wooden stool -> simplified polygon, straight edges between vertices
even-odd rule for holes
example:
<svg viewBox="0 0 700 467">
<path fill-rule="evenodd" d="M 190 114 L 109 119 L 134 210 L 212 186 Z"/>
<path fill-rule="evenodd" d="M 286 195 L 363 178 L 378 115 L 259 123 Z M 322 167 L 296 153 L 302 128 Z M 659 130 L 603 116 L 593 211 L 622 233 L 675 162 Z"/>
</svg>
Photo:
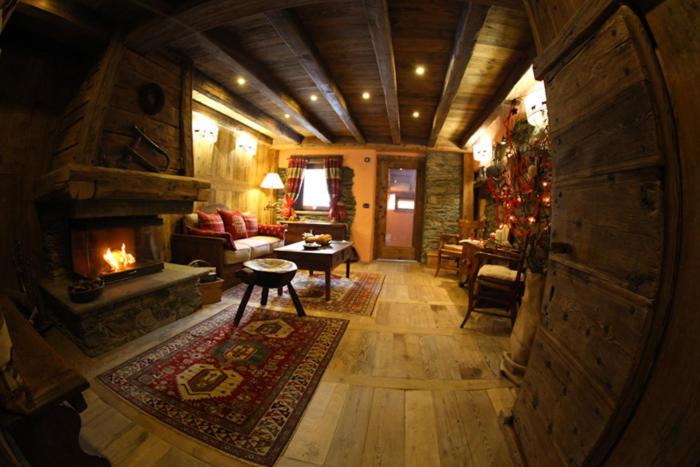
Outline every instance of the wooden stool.
<svg viewBox="0 0 700 467">
<path fill-rule="evenodd" d="M 293 262 L 285 260 L 272 258 L 259 259 L 250 260 L 243 263 L 243 269 L 237 272 L 237 277 L 247 284 L 248 286 L 241 301 L 234 319 L 234 326 L 238 326 L 244 312 L 253 290 L 256 285 L 262 287 L 261 305 L 266 306 L 270 288 L 278 288 L 278 295 L 282 295 L 282 288 L 286 285 L 299 317 L 305 316 L 305 312 L 297 294 L 291 283 L 297 271 L 297 266 Z"/>
</svg>

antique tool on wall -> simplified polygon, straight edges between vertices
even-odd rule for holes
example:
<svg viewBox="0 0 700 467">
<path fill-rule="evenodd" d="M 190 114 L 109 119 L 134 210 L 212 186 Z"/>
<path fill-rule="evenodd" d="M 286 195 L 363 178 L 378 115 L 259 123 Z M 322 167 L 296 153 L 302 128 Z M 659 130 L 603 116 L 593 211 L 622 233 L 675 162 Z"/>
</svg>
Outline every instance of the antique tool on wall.
<svg viewBox="0 0 700 467">
<path fill-rule="evenodd" d="M 133 128 L 136 134 L 136 138 L 133 143 L 125 147 L 124 156 L 127 160 L 131 160 L 138 163 L 151 172 L 162 172 L 167 170 L 170 165 L 170 157 L 164 149 L 162 148 L 141 129 L 135 124 Z M 166 161 L 165 167 L 161 170 L 150 162 L 138 152 L 138 148 L 142 141 L 146 143 L 153 151 L 163 156 Z"/>
</svg>

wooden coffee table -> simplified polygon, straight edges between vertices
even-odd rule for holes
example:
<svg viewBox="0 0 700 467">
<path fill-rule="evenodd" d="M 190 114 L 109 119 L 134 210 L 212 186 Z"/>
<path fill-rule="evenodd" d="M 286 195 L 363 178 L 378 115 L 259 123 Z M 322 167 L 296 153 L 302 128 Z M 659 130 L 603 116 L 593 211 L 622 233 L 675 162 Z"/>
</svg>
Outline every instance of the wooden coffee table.
<svg viewBox="0 0 700 467">
<path fill-rule="evenodd" d="M 350 276 L 350 262 L 352 255 L 352 242 L 348 241 L 332 241 L 329 246 L 316 250 L 306 250 L 303 248 L 304 242 L 301 241 L 275 249 L 276 257 L 294 262 L 299 269 L 305 269 L 313 273 L 313 271 L 323 271 L 325 274 L 325 299 L 330 301 L 331 279 L 331 271 L 340 264 L 346 262 L 346 277 Z"/>
</svg>

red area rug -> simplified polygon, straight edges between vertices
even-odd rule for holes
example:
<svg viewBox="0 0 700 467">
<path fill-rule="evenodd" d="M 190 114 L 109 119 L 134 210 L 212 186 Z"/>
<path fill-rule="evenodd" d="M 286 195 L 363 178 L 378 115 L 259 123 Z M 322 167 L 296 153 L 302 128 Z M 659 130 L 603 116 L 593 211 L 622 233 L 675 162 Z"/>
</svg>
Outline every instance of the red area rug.
<svg viewBox="0 0 700 467">
<path fill-rule="evenodd" d="M 313 276 L 309 276 L 308 271 L 300 270 L 296 275 L 292 282 L 306 310 L 347 313 L 351 314 L 371 316 L 376 302 L 381 290 L 385 276 L 378 273 L 351 273 L 349 278 L 339 274 L 332 274 L 331 283 L 331 297 L 330 301 L 325 301 L 325 276 L 323 272 L 316 272 Z M 276 290 L 270 290 L 268 302 L 268 306 L 281 307 L 292 307 L 293 303 L 285 287 L 282 297 L 278 297 Z M 239 284 L 228 291 L 239 299 L 244 295 L 246 284 Z M 255 287 L 250 303 L 259 303 L 261 295 L 261 288 Z"/>
<path fill-rule="evenodd" d="M 288 313 L 249 308 L 238 328 L 232 327 L 236 306 L 232 306 L 186 331 L 102 374 L 97 378 L 122 398 L 166 424 L 198 440 L 243 460 L 263 465 L 273 465 L 289 440 L 320 380 L 348 324 L 347 320 L 307 316 L 302 318 Z"/>
</svg>

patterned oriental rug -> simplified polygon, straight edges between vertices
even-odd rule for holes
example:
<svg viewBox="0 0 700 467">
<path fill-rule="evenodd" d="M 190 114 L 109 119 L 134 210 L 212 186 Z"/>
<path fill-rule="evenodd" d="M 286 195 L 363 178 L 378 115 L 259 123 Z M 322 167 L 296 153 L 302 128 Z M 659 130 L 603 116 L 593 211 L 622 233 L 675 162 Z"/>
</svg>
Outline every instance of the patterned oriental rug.
<svg viewBox="0 0 700 467">
<path fill-rule="evenodd" d="M 294 431 L 348 325 L 348 320 L 307 316 L 302 319 L 290 313 L 248 308 L 237 330 L 232 327 L 236 306 L 234 305 L 157 346 L 97 377 L 103 384 L 139 409 L 191 437 L 245 461 L 268 466 L 274 464 Z"/>
<path fill-rule="evenodd" d="M 292 283 L 303 304 L 305 310 L 309 310 L 346 313 L 359 315 L 372 316 L 374 306 L 381 291 L 385 276 L 378 273 L 351 273 L 349 278 L 339 274 L 332 274 L 331 281 L 331 297 L 330 301 L 325 301 L 325 276 L 323 272 L 315 272 L 314 276 L 309 276 L 308 271 L 300 270 L 296 275 Z M 284 288 L 282 297 L 278 297 L 276 290 L 269 290 L 268 306 L 279 307 L 292 307 L 293 304 L 286 288 Z M 246 284 L 240 284 L 230 289 L 229 293 L 240 299 L 245 292 Z M 261 287 L 255 287 L 250 303 L 259 303 L 261 296 Z"/>
</svg>

